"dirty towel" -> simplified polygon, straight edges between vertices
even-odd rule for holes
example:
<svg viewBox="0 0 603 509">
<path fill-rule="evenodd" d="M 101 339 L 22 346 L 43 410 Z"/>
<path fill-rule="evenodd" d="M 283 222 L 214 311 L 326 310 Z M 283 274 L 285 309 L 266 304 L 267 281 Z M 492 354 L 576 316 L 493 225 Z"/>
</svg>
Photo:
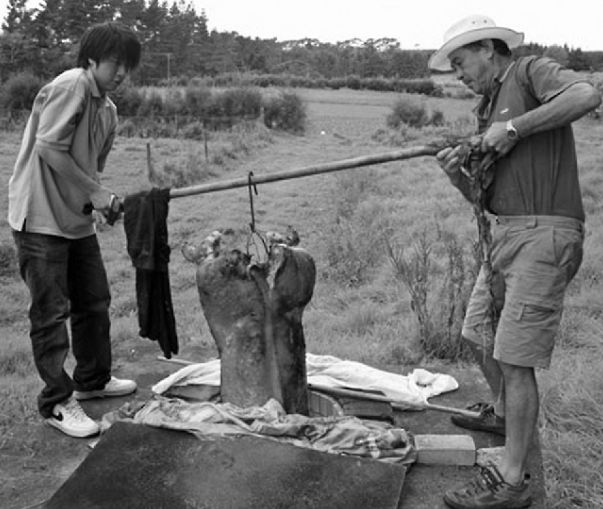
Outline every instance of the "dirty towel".
<svg viewBox="0 0 603 509">
<path fill-rule="evenodd" d="M 451 375 L 432 373 L 424 369 L 415 369 L 408 375 L 402 375 L 377 369 L 359 362 L 343 360 L 333 356 L 317 355 L 306 353 L 307 383 L 329 387 L 381 392 L 388 398 L 396 402 L 393 406 L 400 409 L 420 409 L 424 408 L 428 398 L 457 389 L 458 383 Z M 220 385 L 220 359 L 215 359 L 207 362 L 194 364 L 182 368 L 155 384 L 151 389 L 158 394 L 165 394 L 171 387 L 191 385 Z"/>
<path fill-rule="evenodd" d="M 124 420 L 156 427 L 187 431 L 200 436 L 215 434 L 222 435 L 251 434 L 329 453 L 365 457 L 391 462 L 413 463 L 416 455 L 409 436 L 405 430 L 386 423 L 364 421 L 352 416 L 326 417 L 309 417 L 297 414 L 286 414 L 280 403 L 273 398 L 262 406 L 240 407 L 229 403 L 187 402 L 180 399 L 156 396 L 144 403 L 126 403 L 119 409 L 104 415 L 101 424 L 104 432 L 114 422 Z"/>
</svg>

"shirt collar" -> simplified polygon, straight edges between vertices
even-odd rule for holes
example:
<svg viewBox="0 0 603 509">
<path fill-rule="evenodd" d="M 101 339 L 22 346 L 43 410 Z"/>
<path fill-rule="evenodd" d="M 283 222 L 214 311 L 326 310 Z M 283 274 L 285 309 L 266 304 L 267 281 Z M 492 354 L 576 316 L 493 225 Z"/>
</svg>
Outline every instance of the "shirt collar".
<svg viewBox="0 0 603 509">
<path fill-rule="evenodd" d="M 96 98 L 103 98 L 98 88 L 98 86 L 90 68 L 88 67 L 85 71 L 91 87 L 91 95 Z"/>
<path fill-rule="evenodd" d="M 513 60 L 505 69 L 500 71 L 497 76 L 494 77 L 492 89 L 490 90 L 488 94 L 484 94 L 473 111 L 476 115 L 478 120 L 478 132 L 483 132 L 489 123 L 489 119 L 491 115 L 493 104 L 495 103 L 502 84 L 507 77 L 511 69 L 515 62 Z"/>
<path fill-rule="evenodd" d="M 511 61 L 509 65 L 507 66 L 505 70 L 500 73 L 499 74 L 499 75 L 494 79 L 500 83 L 504 82 L 514 64 L 515 64 L 515 61 Z"/>
</svg>

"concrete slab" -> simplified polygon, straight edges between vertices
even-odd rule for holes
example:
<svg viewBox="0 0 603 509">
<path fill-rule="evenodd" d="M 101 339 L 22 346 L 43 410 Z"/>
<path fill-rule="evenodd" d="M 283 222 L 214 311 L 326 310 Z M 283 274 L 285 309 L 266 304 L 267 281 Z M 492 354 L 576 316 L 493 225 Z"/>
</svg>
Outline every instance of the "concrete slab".
<svg viewBox="0 0 603 509">
<path fill-rule="evenodd" d="M 406 473 L 398 509 L 446 509 L 442 497 L 445 491 L 468 481 L 477 473 L 479 467 L 464 467 L 440 465 L 419 465 L 415 464 Z M 466 433 L 472 435 L 477 448 L 504 446 L 504 438 L 496 435 L 482 432 L 475 432 L 456 427 L 450 420 L 450 414 L 434 411 L 394 411 L 395 423 L 416 434 L 453 434 Z M 460 385 L 459 390 L 431 399 L 433 403 L 463 408 L 473 402 L 490 400 L 489 392 L 478 369 L 472 366 L 461 368 L 454 366 L 439 365 L 435 366 L 420 366 L 435 372 L 449 373 L 456 378 Z M 529 468 L 532 478 L 533 503 L 530 509 L 546 509 L 541 449 L 537 439 L 530 450 L 529 461 Z M 140 388 L 135 399 L 144 400 L 150 396 L 150 386 L 178 368 L 161 363 L 157 363 L 156 372 L 141 371 L 136 378 Z M 95 418 L 100 418 L 103 414 L 116 408 L 131 397 L 102 400 L 90 400 L 83 403 L 87 413 Z M 383 365 L 378 368 L 406 374 L 411 371 L 413 367 L 388 366 Z M 366 507 L 379 507 L 369 503 Z"/>
<path fill-rule="evenodd" d="M 335 509 L 398 508 L 406 467 L 363 458 L 355 458 L 324 453 L 254 436 L 212 437 L 197 438 L 188 433 L 155 428 L 131 423 L 115 423 L 100 440 L 92 452 L 45 505 L 45 509 L 142 509 L 159 508 L 182 509 L 247 509 L 252 508 L 275 509 L 306 509 L 329 508 Z"/>
</svg>

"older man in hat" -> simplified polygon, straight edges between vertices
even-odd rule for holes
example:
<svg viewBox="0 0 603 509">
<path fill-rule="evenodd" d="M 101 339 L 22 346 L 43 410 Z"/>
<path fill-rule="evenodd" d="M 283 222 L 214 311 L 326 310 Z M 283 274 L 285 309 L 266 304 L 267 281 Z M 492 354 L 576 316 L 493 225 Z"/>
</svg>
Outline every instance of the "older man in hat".
<svg viewBox="0 0 603 509">
<path fill-rule="evenodd" d="M 478 403 L 479 418 L 452 417 L 455 424 L 468 428 L 494 432 L 507 436 L 501 464 L 486 467 L 466 486 L 447 492 L 443 500 L 452 508 L 524 508 L 531 504 L 525 463 L 538 415 L 539 400 L 534 368 L 548 368 L 561 316 L 565 289 L 581 264 L 584 234 L 584 214 L 579 183 L 575 146 L 571 123 L 599 105 L 602 99 L 596 89 L 581 76 L 546 58 L 531 56 L 513 59 L 510 49 L 523 43 L 523 34 L 507 28 L 499 27 L 487 16 L 470 16 L 453 25 L 446 33 L 444 45 L 429 59 L 430 68 L 443 71 L 452 70 L 456 77 L 482 97 L 476 109 L 481 152 L 494 154 L 495 161 L 488 171 L 492 172 L 483 190 L 486 212 L 493 214 L 490 278 L 483 267 L 471 296 L 463 328 L 463 338 L 471 347 L 494 394 L 494 404 Z M 471 173 L 462 167 L 461 147 L 449 147 L 438 154 L 438 161 L 454 185 L 471 201 Z M 496 319 L 490 315 L 494 304 L 497 308 Z"/>
</svg>

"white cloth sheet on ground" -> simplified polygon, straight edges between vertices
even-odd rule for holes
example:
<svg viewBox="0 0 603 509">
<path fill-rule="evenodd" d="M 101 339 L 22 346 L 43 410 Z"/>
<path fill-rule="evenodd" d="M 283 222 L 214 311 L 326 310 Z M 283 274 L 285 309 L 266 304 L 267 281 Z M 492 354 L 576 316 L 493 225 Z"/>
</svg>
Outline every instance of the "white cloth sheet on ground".
<svg viewBox="0 0 603 509">
<path fill-rule="evenodd" d="M 402 375 L 377 369 L 359 362 L 339 359 L 333 356 L 306 353 L 307 384 L 336 388 L 370 391 L 380 391 L 393 402 L 394 407 L 402 409 L 423 409 L 429 398 L 458 388 L 458 382 L 450 375 L 430 372 L 424 369 L 415 369 L 408 375 Z M 184 367 L 155 384 L 151 389 L 157 394 L 165 394 L 171 387 L 191 385 L 220 385 L 220 359 L 215 359 L 207 362 L 193 364 Z"/>
<path fill-rule="evenodd" d="M 127 421 L 152 426 L 191 432 L 200 437 L 206 438 L 212 435 L 226 436 L 250 434 L 328 453 L 366 457 L 389 462 L 411 463 L 415 461 L 416 455 L 410 438 L 405 430 L 386 423 L 365 421 L 351 416 L 323 417 L 309 417 L 297 414 L 286 414 L 282 406 L 278 401 L 271 399 L 264 405 L 243 408 L 229 403 L 187 402 L 179 399 L 156 396 L 144 403 L 126 403 L 117 410 L 104 415 L 100 426 L 104 432 L 116 421 Z"/>
</svg>

